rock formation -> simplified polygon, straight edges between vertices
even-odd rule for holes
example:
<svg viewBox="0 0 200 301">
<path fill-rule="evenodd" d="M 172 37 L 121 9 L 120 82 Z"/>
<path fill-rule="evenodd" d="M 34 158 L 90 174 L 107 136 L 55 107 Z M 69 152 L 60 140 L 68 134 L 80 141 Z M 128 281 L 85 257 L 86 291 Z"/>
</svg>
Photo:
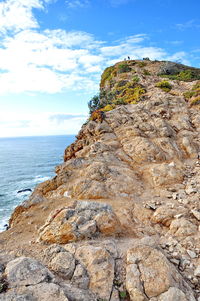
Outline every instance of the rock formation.
<svg viewBox="0 0 200 301">
<path fill-rule="evenodd" d="M 0 300 L 13 300 L 106 301 L 200 301 L 200 126 L 200 69 L 189 67 L 176 63 L 145 60 L 120 62 L 104 71 L 100 85 L 100 95 L 90 102 L 91 117 L 78 134 L 76 141 L 65 150 L 64 162 L 56 168 L 56 177 L 38 185 L 28 200 L 16 208 L 10 220 L 10 229 L 0 234 L 1 247 L 0 256 Z"/>
</svg>

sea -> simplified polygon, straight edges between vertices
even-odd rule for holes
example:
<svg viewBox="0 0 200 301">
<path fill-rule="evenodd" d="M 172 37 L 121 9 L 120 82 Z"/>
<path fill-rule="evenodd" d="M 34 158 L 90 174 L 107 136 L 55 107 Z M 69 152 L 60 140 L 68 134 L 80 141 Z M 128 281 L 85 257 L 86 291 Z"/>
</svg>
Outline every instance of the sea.
<svg viewBox="0 0 200 301">
<path fill-rule="evenodd" d="M 55 175 L 54 168 L 63 162 L 63 156 L 65 148 L 75 140 L 75 135 L 68 135 L 64 136 L 27 137 L 7 138 L 0 138 L 0 231 L 6 230 L 6 225 L 15 207 L 20 204 L 28 198 L 33 190 L 38 184 L 51 178 Z M 18 192 L 21 190 L 25 190 L 29 190 L 24 192 Z"/>
</svg>

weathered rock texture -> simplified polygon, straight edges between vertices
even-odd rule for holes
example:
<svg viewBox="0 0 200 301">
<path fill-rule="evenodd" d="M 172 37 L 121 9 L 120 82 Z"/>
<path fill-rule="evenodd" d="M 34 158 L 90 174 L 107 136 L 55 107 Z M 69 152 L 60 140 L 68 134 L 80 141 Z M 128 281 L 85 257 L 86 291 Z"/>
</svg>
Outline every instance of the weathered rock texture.
<svg viewBox="0 0 200 301">
<path fill-rule="evenodd" d="M 99 106 L 86 124 L 82 126 L 76 141 L 65 150 L 64 163 L 56 168 L 56 177 L 37 186 L 30 199 L 15 209 L 10 221 L 11 228 L 0 235 L 1 248 L 0 255 L 0 300 L 21 300 L 96 301 L 102 300 L 117 301 L 200 301 L 200 295 L 200 154 L 200 114 L 199 95 L 200 83 L 197 79 L 200 75 L 200 70 L 174 63 L 144 61 L 121 62 L 105 70 L 102 76 Z M 162 83 L 160 89 L 158 83 L 164 80 L 169 82 Z M 166 78 L 160 77 L 162 73 Z"/>
<path fill-rule="evenodd" d="M 40 240 L 50 243 L 58 243 L 62 244 L 87 238 L 96 238 L 103 235 L 104 236 L 114 235 L 120 232 L 120 223 L 116 215 L 112 210 L 111 206 L 95 202 L 89 202 L 83 201 L 81 202 L 75 202 L 71 207 L 61 208 L 51 214 L 44 226 L 40 230 Z"/>
</svg>

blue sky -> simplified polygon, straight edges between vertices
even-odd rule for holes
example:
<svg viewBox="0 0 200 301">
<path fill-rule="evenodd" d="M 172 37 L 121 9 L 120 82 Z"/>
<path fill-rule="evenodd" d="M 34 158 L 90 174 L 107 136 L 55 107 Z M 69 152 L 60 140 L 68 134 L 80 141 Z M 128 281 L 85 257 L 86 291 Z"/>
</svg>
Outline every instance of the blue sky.
<svg viewBox="0 0 200 301">
<path fill-rule="evenodd" d="M 152 59 L 178 60 L 182 63 L 200 67 L 200 2 L 196 0 L 191 1 L 181 0 L 154 0 L 148 1 L 138 0 L 23 0 L 0 0 L 0 137 L 11 136 L 21 136 L 67 134 L 77 133 L 88 114 L 87 102 L 97 92 L 101 73 L 106 67 L 129 56 L 133 59 L 141 59 L 148 56 Z"/>
</svg>

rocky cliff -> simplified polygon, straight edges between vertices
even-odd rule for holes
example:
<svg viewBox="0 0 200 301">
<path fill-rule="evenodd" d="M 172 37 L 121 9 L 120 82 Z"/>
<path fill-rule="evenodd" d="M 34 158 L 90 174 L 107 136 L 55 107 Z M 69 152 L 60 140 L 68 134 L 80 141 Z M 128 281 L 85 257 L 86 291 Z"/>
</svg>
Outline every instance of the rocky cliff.
<svg viewBox="0 0 200 301">
<path fill-rule="evenodd" d="M 101 300 L 118 301 L 122 300 L 141 301 L 191 301 L 200 300 L 200 202 L 199 198 L 200 178 L 200 69 L 194 68 L 171 62 L 145 61 L 124 61 L 106 69 L 102 75 L 100 86 L 100 94 L 90 101 L 91 117 L 78 134 L 76 141 L 65 150 L 63 165 L 56 167 L 56 177 L 37 186 L 29 200 L 16 208 L 10 220 L 10 229 L 0 235 L 1 242 L 0 265 L 0 300 L 61 300 L 78 301 Z"/>
</svg>

